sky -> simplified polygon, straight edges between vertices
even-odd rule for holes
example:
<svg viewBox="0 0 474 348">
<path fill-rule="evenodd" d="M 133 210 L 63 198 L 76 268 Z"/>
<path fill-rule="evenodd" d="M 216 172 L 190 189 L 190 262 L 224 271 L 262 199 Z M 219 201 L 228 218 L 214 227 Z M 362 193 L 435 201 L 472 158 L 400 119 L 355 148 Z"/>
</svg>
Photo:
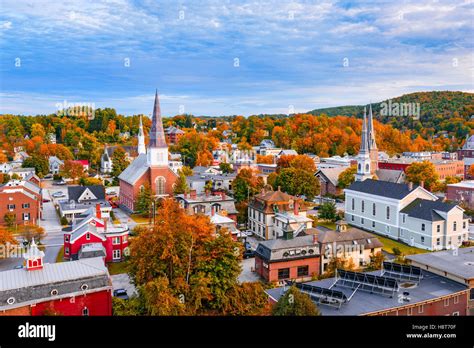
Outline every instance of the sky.
<svg viewBox="0 0 474 348">
<path fill-rule="evenodd" d="M 199 115 L 242 115 L 303 112 L 317 108 L 375 102 L 417 91 L 446 90 L 474 92 L 474 2 L 442 0 L 384 1 L 231 1 L 219 0 L 182 1 L 120 0 L 68 1 L 46 0 L 0 0 L 0 113 L 32 115 L 54 113 L 59 105 L 84 104 L 96 107 L 114 107 L 119 114 L 151 114 L 155 89 L 159 91 L 163 115 L 168 116 L 184 113 Z"/>
</svg>

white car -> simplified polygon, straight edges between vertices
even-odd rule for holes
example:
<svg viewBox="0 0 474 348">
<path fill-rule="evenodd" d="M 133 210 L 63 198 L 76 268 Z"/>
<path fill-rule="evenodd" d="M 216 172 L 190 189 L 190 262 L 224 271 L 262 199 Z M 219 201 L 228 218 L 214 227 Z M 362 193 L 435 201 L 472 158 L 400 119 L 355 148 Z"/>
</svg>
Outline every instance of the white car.
<svg viewBox="0 0 474 348">
<path fill-rule="evenodd" d="M 54 193 L 51 195 L 55 198 L 58 198 L 65 197 L 65 196 L 64 192 L 60 191 Z"/>
</svg>

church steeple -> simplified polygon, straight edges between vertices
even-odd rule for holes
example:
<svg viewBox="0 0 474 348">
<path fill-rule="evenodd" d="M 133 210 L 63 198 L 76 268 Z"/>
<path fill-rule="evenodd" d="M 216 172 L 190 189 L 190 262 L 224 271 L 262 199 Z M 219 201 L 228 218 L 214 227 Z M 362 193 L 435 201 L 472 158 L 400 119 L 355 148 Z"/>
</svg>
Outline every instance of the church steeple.
<svg viewBox="0 0 474 348">
<path fill-rule="evenodd" d="M 27 252 L 23 255 L 25 260 L 26 260 L 26 269 L 29 271 L 34 270 L 38 270 L 43 268 L 43 264 L 44 252 L 39 249 L 36 244 L 34 238 L 33 238 L 30 245 L 27 250 Z"/>
<path fill-rule="evenodd" d="M 143 128 L 142 120 L 142 116 L 140 116 L 139 124 L 138 143 L 138 148 L 137 150 L 139 155 L 142 154 L 146 154 L 145 139 Z"/>
<path fill-rule="evenodd" d="M 366 114 L 366 110 L 364 107 L 364 113 L 363 118 L 361 138 L 361 143 L 359 153 L 357 157 L 357 172 L 355 177 L 356 181 L 364 181 L 364 180 L 372 177 L 371 172 L 371 163 L 369 146 L 368 131 Z"/>
<path fill-rule="evenodd" d="M 158 95 L 157 90 L 155 94 L 155 99 L 152 119 L 152 123 L 150 131 L 150 140 L 147 151 L 147 162 L 149 166 L 154 167 L 167 167 L 169 163 L 168 158 L 168 147 L 165 138 Z"/>
<path fill-rule="evenodd" d="M 167 144 L 165 138 L 161 114 L 159 99 L 157 90 L 156 89 L 155 97 L 153 113 L 152 120 L 152 124 L 150 132 L 150 140 L 149 147 L 156 147 L 160 148 L 165 147 L 167 148 Z"/>
<path fill-rule="evenodd" d="M 375 139 L 375 133 L 373 124 L 373 120 L 372 107 L 370 103 L 369 105 L 368 124 L 368 136 L 369 146 L 369 150 L 377 149 L 377 147 Z"/>
</svg>

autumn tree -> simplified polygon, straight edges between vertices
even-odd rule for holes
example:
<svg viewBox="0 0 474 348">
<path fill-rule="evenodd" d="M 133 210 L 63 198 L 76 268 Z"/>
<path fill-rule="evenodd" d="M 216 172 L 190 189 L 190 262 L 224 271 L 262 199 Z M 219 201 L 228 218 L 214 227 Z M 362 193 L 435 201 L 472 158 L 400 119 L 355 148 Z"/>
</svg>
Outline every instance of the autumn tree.
<svg viewBox="0 0 474 348">
<path fill-rule="evenodd" d="M 338 185 L 337 183 L 338 188 L 344 189 L 350 186 L 355 180 L 355 175 L 357 172 L 357 167 L 355 166 L 351 166 L 340 173 L 338 177 Z"/>
<path fill-rule="evenodd" d="M 428 161 L 421 162 L 415 162 L 409 165 L 406 170 L 406 182 L 413 182 L 414 184 L 423 185 L 428 190 L 430 190 L 436 186 L 439 178 L 438 174 L 433 163 Z"/>
<path fill-rule="evenodd" d="M 280 169 L 289 168 L 291 165 L 291 161 L 297 156 L 293 155 L 281 155 L 278 160 L 277 163 L 277 170 L 282 170 Z"/>
<path fill-rule="evenodd" d="M 321 315 L 320 311 L 315 304 L 307 294 L 303 293 L 295 286 L 291 286 L 283 296 L 279 300 L 273 307 L 272 314 L 276 316 L 317 316 Z"/>
<path fill-rule="evenodd" d="M 118 177 L 128 166 L 129 164 L 125 150 L 121 147 L 117 147 L 114 151 L 112 157 L 112 174 L 114 177 Z"/>
<path fill-rule="evenodd" d="M 0 245 L 5 245 L 8 243 L 13 244 L 17 244 L 17 240 L 16 239 L 13 235 L 12 231 L 4 227 L 0 226 Z"/>
<path fill-rule="evenodd" d="M 60 169 L 60 175 L 64 178 L 69 178 L 74 180 L 74 181 L 81 178 L 85 176 L 84 169 L 81 163 L 71 160 L 66 160 Z"/>
<path fill-rule="evenodd" d="M 383 262 L 385 259 L 385 255 L 381 252 L 379 250 L 379 252 L 371 254 L 370 257 L 370 262 L 368 266 L 367 267 L 366 271 L 373 271 L 382 269 Z"/>
<path fill-rule="evenodd" d="M 316 166 L 314 160 L 310 157 L 306 155 L 295 155 L 290 161 L 289 165 L 293 168 L 300 170 L 307 171 L 313 173 L 316 171 Z"/>
<path fill-rule="evenodd" d="M 234 180 L 233 183 L 234 198 L 237 202 L 241 202 L 245 200 L 249 197 L 251 197 L 262 189 L 264 184 L 262 179 L 256 176 L 254 172 L 250 169 L 242 168 Z"/>
<path fill-rule="evenodd" d="M 330 260 L 327 266 L 326 271 L 324 274 L 324 277 L 335 277 L 337 269 L 351 271 L 355 269 L 355 267 L 354 263 L 351 258 L 349 259 L 344 259 L 343 257 L 333 256 Z"/>
<path fill-rule="evenodd" d="M 129 262 L 130 275 L 144 302 L 145 314 L 166 315 L 229 314 L 240 311 L 235 306 L 235 300 L 228 297 L 240 290 L 237 278 L 240 273 L 241 244 L 233 241 L 230 234 L 214 234 L 215 228 L 206 215 L 188 215 L 178 203 L 170 199 L 162 200 L 156 218 L 156 223 L 152 229 L 145 229 L 139 233 L 130 247 L 131 251 Z M 258 292 L 256 300 L 251 298 L 252 292 L 247 292 L 248 299 L 242 302 L 264 305 Z"/>
<path fill-rule="evenodd" d="M 270 155 L 265 155 L 267 156 L 257 154 L 256 158 L 256 162 L 259 164 L 273 164 L 274 162 L 274 156 Z"/>
<path fill-rule="evenodd" d="M 0 152 L 0 163 L 4 163 L 8 161 L 8 159 L 6 155 L 2 152 Z"/>
</svg>

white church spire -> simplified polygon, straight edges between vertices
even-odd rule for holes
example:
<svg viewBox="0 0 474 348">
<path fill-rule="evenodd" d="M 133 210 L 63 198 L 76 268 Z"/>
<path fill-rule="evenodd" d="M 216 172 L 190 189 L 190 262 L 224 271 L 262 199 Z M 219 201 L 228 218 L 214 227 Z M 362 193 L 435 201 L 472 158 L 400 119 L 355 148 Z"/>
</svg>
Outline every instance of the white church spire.
<svg viewBox="0 0 474 348">
<path fill-rule="evenodd" d="M 143 128 L 142 120 L 142 116 L 140 116 L 139 130 L 138 137 L 138 154 L 146 154 L 145 139 Z"/>
</svg>

